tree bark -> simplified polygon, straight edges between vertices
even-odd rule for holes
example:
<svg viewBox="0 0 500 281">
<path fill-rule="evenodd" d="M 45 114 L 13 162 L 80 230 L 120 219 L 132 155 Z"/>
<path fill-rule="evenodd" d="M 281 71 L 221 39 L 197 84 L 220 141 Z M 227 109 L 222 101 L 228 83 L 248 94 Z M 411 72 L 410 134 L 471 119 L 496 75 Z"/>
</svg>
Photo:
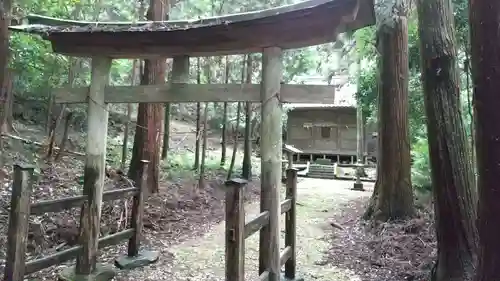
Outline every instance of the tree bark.
<svg viewBox="0 0 500 281">
<path fill-rule="evenodd" d="M 201 158 L 199 181 L 198 186 L 201 188 L 205 187 L 205 173 L 207 145 L 208 113 L 208 108 L 209 104 L 207 101 L 204 105 L 203 122 L 203 140 Z"/>
<path fill-rule="evenodd" d="M 248 180 L 250 180 L 252 176 L 252 169 L 251 156 L 252 152 L 251 145 L 251 116 L 252 118 L 251 102 L 246 102 L 245 107 L 245 126 L 244 149 L 244 153 L 242 167 L 242 177 Z M 252 56 L 248 54 L 246 64 L 246 83 L 251 85 L 252 81 Z"/>
<path fill-rule="evenodd" d="M 238 129 L 240 125 L 241 104 L 241 103 L 242 102 L 238 102 L 237 104 L 236 123 L 236 130 L 235 128 L 236 133 L 234 135 L 234 142 L 231 160 L 228 170 L 227 180 L 230 180 L 232 176 L 234 168 L 238 146 Z"/>
<path fill-rule="evenodd" d="M 228 171 L 227 180 L 229 180 L 232 176 L 234 168 L 238 146 L 239 142 L 238 144 L 240 129 L 239 131 L 240 123 L 240 116 L 242 108 L 242 103 L 238 101 L 237 106 L 236 121 L 236 125 L 233 131 L 233 137 L 234 141 L 232 155 L 230 165 Z M 241 84 L 245 83 L 245 82 L 246 61 L 248 60 L 248 56 L 243 56 L 243 58 L 241 68 L 241 81 L 240 79 Z"/>
<path fill-rule="evenodd" d="M 203 140 L 201 154 L 201 159 L 200 172 L 198 186 L 201 188 L 205 186 L 205 169 L 207 145 L 208 129 L 208 109 L 209 103 L 205 101 L 204 105 L 203 122 L 203 134 L 202 136 Z M 204 68 L 205 76 L 207 79 L 207 84 L 210 84 L 212 80 L 212 75 L 211 64 L 210 66 L 211 61 L 207 58 Z"/>
<path fill-rule="evenodd" d="M 424 100 L 427 117 L 427 124 L 432 184 L 436 222 L 436 232 L 438 247 L 437 265 L 434 271 L 433 281 L 454 281 L 471 280 L 473 276 L 476 254 L 477 231 L 475 225 L 477 196 L 475 190 L 475 182 L 465 128 L 462 118 L 462 111 L 458 78 L 457 59 L 452 3 L 448 0 L 432 0 L 428 1 L 420 0 L 418 4 L 418 14 L 422 64 L 422 77 L 424 92 Z"/>
<path fill-rule="evenodd" d="M 60 148 L 57 155 L 56 155 L 54 160 L 58 162 L 63 155 L 63 154 L 66 149 L 66 145 L 68 140 L 69 135 L 69 131 L 70 123 L 72 118 L 73 112 L 66 110 L 66 112 L 63 135 L 61 141 L 59 148 Z"/>
<path fill-rule="evenodd" d="M 222 167 L 226 164 L 227 142 L 227 137 L 228 107 L 228 102 L 224 102 L 223 105 L 223 112 L 222 129 L 221 136 L 222 134 L 221 147 L 221 155 L 220 166 Z M 228 56 L 225 57 L 226 62 L 225 69 L 225 83 L 228 84 L 229 82 L 230 67 L 229 60 Z"/>
<path fill-rule="evenodd" d="M 500 1 L 475 0 L 469 1 L 471 45 L 471 53 L 474 105 L 476 121 L 476 158 L 478 171 L 479 208 L 478 206 L 479 260 L 475 278 L 476 281 L 485 281 L 500 280 L 500 238 L 500 224 L 497 223 L 500 212 L 500 167 L 499 163 L 500 155 L 500 128 L 498 120 L 500 120 L 500 98 L 499 94 L 500 84 L 500 27 L 499 23 L 500 13 Z"/>
<path fill-rule="evenodd" d="M 166 161 L 167 159 L 169 147 L 170 126 L 171 107 L 171 103 L 165 103 L 164 108 L 164 121 L 163 140 L 163 144 L 162 153 L 161 157 L 163 161 Z"/>
<path fill-rule="evenodd" d="M 140 174 L 139 170 L 141 160 L 149 160 L 148 171 L 148 185 L 150 192 L 155 193 L 159 192 L 159 174 L 162 122 L 164 110 L 162 104 L 152 104 L 140 103 L 138 107 L 137 123 L 131 162 L 130 161 L 129 177 L 137 183 L 140 179 Z M 145 62 L 141 84 L 165 84 L 166 60 L 163 58 L 146 60 Z M 158 21 L 165 20 L 165 9 L 164 2 L 160 0 L 151 0 L 149 10 L 147 14 L 149 20 Z"/>
<path fill-rule="evenodd" d="M 11 0 L 4 0 L 0 2 L 0 88 L 0 133 L 3 133 L 8 118 L 7 113 L 7 109 L 9 101 L 8 94 L 9 96 L 9 91 L 8 86 L 10 78 L 8 72 L 8 67 L 10 54 L 9 49 L 9 35 L 8 26 L 10 25 L 11 17 L 11 12 L 12 6 Z"/>
<path fill-rule="evenodd" d="M 199 101 L 196 106 L 196 110 L 197 114 L 196 117 L 196 131 L 195 152 L 195 157 L 193 170 L 198 170 L 200 166 L 200 159 L 201 137 L 201 104 Z M 196 75 L 197 84 L 201 84 L 201 72 L 200 59 L 198 56 L 197 61 L 197 77 Z"/>
<path fill-rule="evenodd" d="M 128 153 L 128 146 L 130 126 L 132 110 L 132 104 L 128 103 L 130 104 L 127 104 L 127 117 L 126 122 L 124 128 L 124 135 L 123 140 L 122 149 L 121 170 L 125 169 L 126 162 Z M 134 58 L 133 62 L 131 76 L 131 85 L 137 85 L 137 81 L 139 76 L 141 72 L 140 64 L 140 60 Z"/>
<path fill-rule="evenodd" d="M 371 197 L 377 201 L 370 205 L 374 208 L 366 212 L 371 214 L 372 219 L 384 221 L 391 220 L 406 219 L 415 215 L 411 182 L 410 144 L 408 124 L 408 108 L 409 104 L 408 95 L 408 32 L 406 11 L 407 7 L 403 3 L 399 3 L 393 7 L 394 13 L 391 19 L 379 25 L 377 32 L 378 49 L 380 53 L 379 64 L 380 78 L 378 91 L 379 95 L 378 121 L 379 129 L 379 155 L 378 163 L 380 167 L 376 184 L 377 196 Z"/>
</svg>

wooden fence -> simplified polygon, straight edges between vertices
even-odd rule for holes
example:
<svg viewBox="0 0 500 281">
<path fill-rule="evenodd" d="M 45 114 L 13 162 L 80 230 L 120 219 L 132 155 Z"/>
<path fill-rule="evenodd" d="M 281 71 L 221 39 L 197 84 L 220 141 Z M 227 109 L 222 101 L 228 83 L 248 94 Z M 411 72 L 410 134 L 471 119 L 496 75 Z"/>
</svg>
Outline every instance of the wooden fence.
<svg viewBox="0 0 500 281">
<path fill-rule="evenodd" d="M 84 195 L 60 199 L 42 201 L 34 203 L 30 203 L 34 167 L 15 165 L 10 210 L 8 233 L 8 239 L 4 281 L 24 280 L 24 276 L 64 262 L 81 256 L 85 247 L 92 243 L 82 237 L 84 229 L 80 225 L 79 234 L 79 245 L 44 257 L 26 262 L 26 252 L 30 215 L 42 215 L 49 212 L 59 212 L 81 206 L 89 199 Z M 142 174 L 139 187 L 135 187 L 111 190 L 103 192 L 103 201 L 109 201 L 124 198 L 128 196 L 133 196 L 132 217 L 130 221 L 130 228 L 101 238 L 97 242 L 99 248 L 117 244 L 123 240 L 128 239 L 128 257 L 138 256 L 143 226 L 144 201 L 147 187 L 146 182 L 146 174 L 148 161 L 143 160 L 139 170 Z M 92 264 L 77 262 L 77 272 L 88 272 L 95 267 L 95 259 Z"/>
<path fill-rule="evenodd" d="M 267 211 L 261 213 L 246 223 L 245 218 L 243 196 L 243 189 L 247 182 L 240 179 L 234 179 L 227 182 L 226 203 L 226 226 L 225 230 L 226 242 L 226 281 L 244 281 L 244 265 L 245 239 L 257 232 L 269 224 L 269 212 Z M 285 278 L 292 280 L 296 278 L 296 215 L 297 169 L 288 169 L 286 183 L 286 199 L 280 203 L 281 210 L 281 214 L 286 214 L 285 227 L 285 248 L 280 254 L 280 266 L 285 266 Z M 263 251 L 259 250 L 259 260 L 268 260 L 268 251 Z M 268 271 L 264 271 L 260 276 L 260 280 L 267 280 L 269 275 Z"/>
</svg>

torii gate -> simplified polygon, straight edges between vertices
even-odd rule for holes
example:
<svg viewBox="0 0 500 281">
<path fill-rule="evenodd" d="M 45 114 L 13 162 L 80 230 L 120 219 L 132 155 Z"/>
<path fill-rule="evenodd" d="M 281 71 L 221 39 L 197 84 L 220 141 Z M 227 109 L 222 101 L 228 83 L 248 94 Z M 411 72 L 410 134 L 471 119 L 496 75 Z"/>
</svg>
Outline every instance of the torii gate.
<svg viewBox="0 0 500 281">
<path fill-rule="evenodd" d="M 358 29 L 375 23 L 373 0 L 312 0 L 261 11 L 188 21 L 140 22 L 112 22 L 106 23 L 71 21 L 33 15 L 27 17 L 28 24 L 9 28 L 14 31 L 38 34 L 51 42 L 55 53 L 66 55 L 92 58 L 91 87 L 54 89 L 56 103 L 88 103 L 88 127 L 86 156 L 84 194 L 89 197 L 88 204 L 81 215 L 88 235 L 89 243 L 85 245 L 81 257 L 79 274 L 89 275 L 95 267 L 104 178 L 107 130 L 108 116 L 107 103 L 221 102 L 261 102 L 262 119 L 261 132 L 261 170 L 262 174 L 261 201 L 261 211 L 269 211 L 269 224 L 260 231 L 260 248 L 266 250 L 267 260 L 260 260 L 259 273 L 268 272 L 268 280 L 277 281 L 280 277 L 280 230 L 279 226 L 282 147 L 282 116 L 281 103 L 333 103 L 334 91 L 332 87 L 320 85 L 281 85 L 282 67 L 282 50 L 315 45 L 334 41 L 339 33 Z M 188 84 L 189 57 L 253 53 L 262 51 L 262 84 L 226 84 L 194 85 Z M 108 83 L 112 59 L 125 58 L 174 57 L 172 78 L 169 84 L 160 85 L 109 87 Z"/>
</svg>

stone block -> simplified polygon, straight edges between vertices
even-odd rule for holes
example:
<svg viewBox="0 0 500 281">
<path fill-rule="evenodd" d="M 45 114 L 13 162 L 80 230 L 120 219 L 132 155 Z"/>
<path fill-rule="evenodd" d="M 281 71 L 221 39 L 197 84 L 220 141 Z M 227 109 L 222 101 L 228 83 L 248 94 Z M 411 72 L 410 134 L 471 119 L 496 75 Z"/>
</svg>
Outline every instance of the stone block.
<svg viewBox="0 0 500 281">
<path fill-rule="evenodd" d="M 109 265 L 100 264 L 98 263 L 95 270 L 89 276 L 85 275 L 80 275 L 75 273 L 75 266 L 67 267 L 65 268 L 59 273 L 58 278 L 59 281 L 108 281 L 113 280 L 116 274 L 115 270 L 114 270 L 113 266 Z"/>
<path fill-rule="evenodd" d="M 115 264 L 118 268 L 123 269 L 132 269 L 145 266 L 154 263 L 158 261 L 159 257 L 159 252 L 155 251 L 147 251 L 143 250 L 142 252 L 141 250 L 137 256 L 128 257 L 130 256 L 125 256 L 118 258 L 115 260 Z"/>
</svg>

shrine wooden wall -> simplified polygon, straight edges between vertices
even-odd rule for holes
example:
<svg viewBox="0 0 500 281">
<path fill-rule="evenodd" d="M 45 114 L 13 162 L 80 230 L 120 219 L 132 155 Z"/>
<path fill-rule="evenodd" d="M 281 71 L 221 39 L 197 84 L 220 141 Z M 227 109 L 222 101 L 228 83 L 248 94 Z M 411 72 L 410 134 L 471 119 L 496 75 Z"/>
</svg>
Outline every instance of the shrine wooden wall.
<svg viewBox="0 0 500 281">
<path fill-rule="evenodd" d="M 357 136 L 356 113 L 356 109 L 352 107 L 331 107 L 329 108 L 297 108 L 288 112 L 287 131 L 287 143 L 303 151 L 304 154 L 309 154 L 356 155 Z M 369 141 L 374 128 L 365 128 L 365 143 Z"/>
</svg>

